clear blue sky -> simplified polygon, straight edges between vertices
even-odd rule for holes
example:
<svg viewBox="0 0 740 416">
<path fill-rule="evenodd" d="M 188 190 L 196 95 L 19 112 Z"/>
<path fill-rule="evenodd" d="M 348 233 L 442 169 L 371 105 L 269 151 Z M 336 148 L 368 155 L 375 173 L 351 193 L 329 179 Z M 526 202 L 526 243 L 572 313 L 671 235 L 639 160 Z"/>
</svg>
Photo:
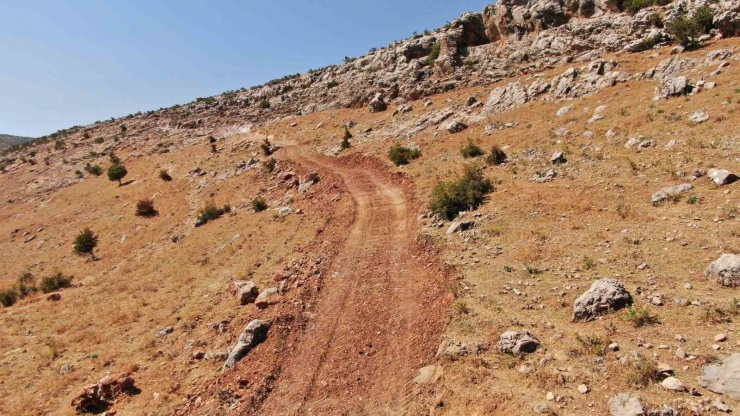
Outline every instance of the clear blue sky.
<svg viewBox="0 0 740 416">
<path fill-rule="evenodd" d="M 252 86 L 281 76 L 341 62 L 344 56 L 359 56 L 373 47 L 381 47 L 419 31 L 439 27 L 466 11 L 481 11 L 490 0 L 471 0 L 332 0 L 194 1 L 122 0 L 98 1 L 76 0 L 0 0 L 0 133 L 36 137 L 67 127 L 183 103 L 229 90 Z"/>
</svg>

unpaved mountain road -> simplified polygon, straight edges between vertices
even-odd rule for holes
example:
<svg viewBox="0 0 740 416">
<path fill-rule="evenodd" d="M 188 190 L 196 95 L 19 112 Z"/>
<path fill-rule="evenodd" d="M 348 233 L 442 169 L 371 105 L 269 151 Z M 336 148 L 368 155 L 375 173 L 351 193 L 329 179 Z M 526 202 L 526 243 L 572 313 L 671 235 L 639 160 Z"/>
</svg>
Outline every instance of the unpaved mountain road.
<svg viewBox="0 0 740 416">
<path fill-rule="evenodd" d="M 306 167 L 319 172 L 329 170 L 341 176 L 355 203 L 355 219 L 343 248 L 335 259 L 317 301 L 315 317 L 301 336 L 292 354 L 284 359 L 276 386 L 257 413 L 264 415 L 406 414 L 405 402 L 416 370 L 432 362 L 444 327 L 444 280 L 438 264 L 432 264 L 418 252 L 413 227 L 415 216 L 410 211 L 409 199 L 400 187 L 394 185 L 387 175 L 366 166 L 352 166 L 352 162 L 312 155 L 302 147 L 292 147 L 288 149 L 289 158 Z"/>
</svg>

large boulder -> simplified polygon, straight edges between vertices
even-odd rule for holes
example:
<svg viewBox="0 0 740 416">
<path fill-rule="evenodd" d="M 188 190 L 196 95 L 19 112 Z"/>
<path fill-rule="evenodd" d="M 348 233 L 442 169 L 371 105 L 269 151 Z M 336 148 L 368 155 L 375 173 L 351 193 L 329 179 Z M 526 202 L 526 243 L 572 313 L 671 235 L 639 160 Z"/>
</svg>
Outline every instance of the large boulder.
<svg viewBox="0 0 740 416">
<path fill-rule="evenodd" d="M 713 392 L 719 394 L 725 394 L 735 399 L 740 399 L 740 353 L 736 353 L 723 360 L 721 365 L 713 364 L 704 367 L 702 375 L 698 379 L 699 384 Z"/>
<path fill-rule="evenodd" d="M 267 339 L 268 332 L 271 326 L 270 322 L 258 320 L 252 320 L 247 326 L 237 342 L 231 350 L 223 368 L 225 370 L 232 367 L 243 358 L 255 347 Z"/>
<path fill-rule="evenodd" d="M 573 321 L 590 321 L 603 314 L 621 309 L 632 304 L 633 300 L 631 295 L 620 281 L 612 279 L 603 279 L 593 283 L 590 289 L 576 299 L 574 306 Z"/>
<path fill-rule="evenodd" d="M 725 2 L 723 7 L 715 16 L 713 20 L 714 26 L 721 32 L 724 37 L 729 37 L 740 36 L 740 1 L 735 0 L 730 2 Z"/>
<path fill-rule="evenodd" d="M 730 184 L 740 179 L 737 175 L 727 170 L 715 169 L 710 169 L 707 175 L 710 180 L 714 183 L 719 186 Z"/>
<path fill-rule="evenodd" d="M 692 91 L 687 76 L 679 76 L 677 77 L 662 79 L 660 87 L 655 88 L 655 100 L 665 99 L 669 99 L 669 98 L 687 94 Z"/>
<path fill-rule="evenodd" d="M 645 408 L 639 396 L 622 393 L 609 399 L 607 406 L 611 416 L 637 416 L 645 414 Z"/>
<path fill-rule="evenodd" d="M 715 280 L 723 286 L 732 287 L 740 286 L 740 255 L 732 254 L 723 254 L 720 258 L 715 261 L 709 266 L 705 272 L 706 277 Z"/>
<path fill-rule="evenodd" d="M 540 342 L 530 331 L 507 331 L 500 335 L 500 339 L 498 345 L 500 352 L 508 354 L 517 355 L 534 352 L 540 347 Z"/>
<path fill-rule="evenodd" d="M 496 114 L 509 111 L 527 102 L 529 98 L 525 89 L 519 82 L 514 82 L 504 86 L 495 88 L 490 94 L 488 100 L 485 105 L 485 113 L 490 114 Z"/>
</svg>

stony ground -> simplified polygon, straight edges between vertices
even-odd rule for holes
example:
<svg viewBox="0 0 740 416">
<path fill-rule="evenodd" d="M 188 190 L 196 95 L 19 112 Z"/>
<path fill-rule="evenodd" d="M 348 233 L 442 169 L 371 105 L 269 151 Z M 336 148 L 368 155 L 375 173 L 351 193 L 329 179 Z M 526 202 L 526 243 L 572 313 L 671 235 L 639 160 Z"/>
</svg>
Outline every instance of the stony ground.
<svg viewBox="0 0 740 416">
<path fill-rule="evenodd" d="M 649 52 L 604 56 L 630 77 L 585 96 L 562 101 L 546 94 L 495 112 L 488 93 L 510 82 L 452 92 L 409 103 L 408 111 L 334 110 L 289 118 L 248 133 L 237 124 L 208 131 L 180 133 L 127 132 L 120 144 L 111 143 L 115 125 L 102 145 L 78 136 L 63 151 L 50 144 L 39 150 L 38 164 L 18 163 L 1 176 L 0 241 L 4 289 L 26 270 L 38 279 L 59 272 L 74 276 L 73 287 L 60 291 L 60 301 L 38 293 L 0 311 L 0 414 L 72 414 L 71 399 L 106 374 L 132 373 L 138 394 L 121 394 L 112 404 L 117 414 L 398 414 L 607 415 L 609 399 L 623 392 L 639 397 L 648 410 L 667 405 L 686 415 L 719 412 L 716 400 L 738 409 L 738 401 L 702 388 L 697 381 L 704 366 L 738 352 L 736 290 L 706 278 L 703 271 L 723 253 L 739 253 L 736 184 L 717 186 L 695 171 L 716 168 L 739 172 L 740 89 L 736 55 L 714 76 L 717 63 L 685 71 L 693 82 L 705 77 L 717 87 L 654 102 L 658 80 L 633 78 L 671 57 L 668 47 Z M 453 179 L 470 163 L 484 165 L 496 188 L 480 208 L 461 217 L 473 226 L 467 231 L 447 233 L 450 223 L 423 215 L 436 182 Z M 587 322 L 573 322 L 573 304 L 598 278 L 620 280 L 649 321 L 638 327 L 623 309 Z M 87 155 L 114 147 L 130 172 L 121 188 L 103 176 L 76 178 L 67 160 L 105 163 L 105 157 Z M 253 318 L 273 322 L 267 339 L 232 369 L 221 373 L 225 354 Z M 240 305 L 229 292 L 233 280 L 253 280 L 261 289 L 278 287 L 280 299 L 265 309 Z M 658 379 L 636 384 L 636 362 L 651 362 L 685 384 L 687 392 L 668 391 Z M 540 344 L 534 352 L 517 356 L 500 352 L 501 333 L 527 330 Z M 463 159 L 459 150 L 470 139 L 487 151 L 496 144 L 508 154 L 507 164 L 486 166 L 481 158 Z M 72 254 L 71 242 L 84 226 L 101 235 L 97 262 Z M 420 147 L 423 156 L 406 167 L 393 168 L 385 153 L 396 142 Z M 232 213 L 195 229 L 197 210 L 210 201 L 233 206 Z M 266 136 L 279 145 L 274 172 L 266 172 L 258 144 Z M 737 40 L 723 40 L 678 56 L 704 61 L 710 51 L 740 47 Z M 692 190 L 653 207 L 652 195 L 666 186 L 691 183 Z M 153 198 L 160 215 L 149 219 L 133 216 L 137 199 Z M 564 74 L 568 64 L 518 79 L 524 85 Z M 344 125 L 354 120 L 350 150 L 338 148 Z M 249 202 L 260 195 L 270 203 L 267 211 L 254 213 Z M 451 112 L 445 120 L 467 124 L 467 129 L 450 134 L 451 123 L 432 121 Z M 319 183 L 303 187 L 311 170 L 321 176 Z M 689 120 L 699 109 L 710 117 L 701 123 Z M 551 155 L 562 151 L 567 162 L 553 165 Z M 175 179 L 166 183 L 157 176 L 164 167 Z M 486 105 L 471 108 L 471 96 Z M 46 154 L 53 156 L 49 166 L 41 162 Z M 207 136 L 216 137 L 214 152 Z"/>
</svg>

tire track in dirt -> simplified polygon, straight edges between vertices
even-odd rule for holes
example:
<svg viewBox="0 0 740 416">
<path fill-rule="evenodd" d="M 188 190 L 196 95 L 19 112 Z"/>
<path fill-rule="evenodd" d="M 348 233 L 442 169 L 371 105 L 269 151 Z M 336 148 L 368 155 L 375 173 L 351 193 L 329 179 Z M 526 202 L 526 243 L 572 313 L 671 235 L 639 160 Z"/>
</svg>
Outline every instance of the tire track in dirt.
<svg viewBox="0 0 740 416">
<path fill-rule="evenodd" d="M 290 159 L 308 168 L 320 171 L 328 170 L 342 177 L 355 202 L 356 217 L 343 248 L 334 260 L 316 304 L 315 314 L 292 353 L 283 359 L 280 376 L 275 387 L 257 413 L 268 415 L 324 414 L 403 414 L 412 380 L 417 369 L 432 362 L 444 327 L 443 274 L 420 255 L 416 247 L 409 202 L 401 187 L 395 185 L 382 172 L 338 162 L 334 159 L 312 155 L 301 147 L 290 147 L 288 151 Z"/>
</svg>

